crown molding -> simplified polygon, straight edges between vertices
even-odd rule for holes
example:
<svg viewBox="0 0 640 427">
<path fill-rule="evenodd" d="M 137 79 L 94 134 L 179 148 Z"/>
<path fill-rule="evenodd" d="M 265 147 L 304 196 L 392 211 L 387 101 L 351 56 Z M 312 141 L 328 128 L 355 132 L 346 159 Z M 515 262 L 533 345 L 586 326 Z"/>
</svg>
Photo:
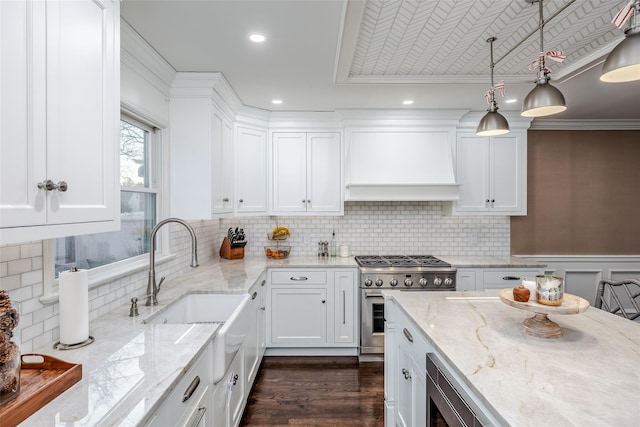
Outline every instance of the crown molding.
<svg viewBox="0 0 640 427">
<path fill-rule="evenodd" d="M 599 120 L 577 119 L 569 119 L 565 120 L 555 119 L 534 119 L 529 129 L 534 130 L 640 130 L 640 120 L 635 119 L 617 120 Z"/>
<path fill-rule="evenodd" d="M 138 74 L 153 86 L 167 96 L 169 95 L 172 82 L 176 74 L 176 70 L 161 56 L 125 21 L 121 18 L 121 62 Z"/>
</svg>

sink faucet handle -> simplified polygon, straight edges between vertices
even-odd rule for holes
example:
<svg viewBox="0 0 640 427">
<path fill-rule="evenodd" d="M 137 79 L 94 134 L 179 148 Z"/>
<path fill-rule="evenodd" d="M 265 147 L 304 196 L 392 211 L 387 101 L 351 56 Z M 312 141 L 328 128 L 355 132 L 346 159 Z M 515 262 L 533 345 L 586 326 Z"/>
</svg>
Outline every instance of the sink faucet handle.
<svg viewBox="0 0 640 427">
<path fill-rule="evenodd" d="M 166 277 L 164 275 L 160 280 L 158 284 L 157 285 L 157 292 L 159 292 L 162 285 Z"/>
</svg>

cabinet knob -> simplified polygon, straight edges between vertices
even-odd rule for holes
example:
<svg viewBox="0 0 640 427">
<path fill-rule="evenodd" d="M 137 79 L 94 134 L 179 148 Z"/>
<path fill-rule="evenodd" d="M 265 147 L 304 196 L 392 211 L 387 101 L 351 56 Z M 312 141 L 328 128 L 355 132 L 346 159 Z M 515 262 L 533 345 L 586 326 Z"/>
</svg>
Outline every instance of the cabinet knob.
<svg viewBox="0 0 640 427">
<path fill-rule="evenodd" d="M 223 198 L 222 201 L 224 202 L 228 202 L 229 200 L 229 198 Z"/>
<path fill-rule="evenodd" d="M 37 186 L 39 189 L 43 189 L 47 191 L 50 191 L 57 190 L 61 192 L 66 192 L 68 188 L 68 184 L 64 181 L 60 181 L 56 184 L 51 180 L 45 180 L 45 181 L 38 183 Z"/>
<path fill-rule="evenodd" d="M 405 379 L 411 379 L 411 376 L 410 371 L 404 368 L 402 369 L 402 373 Z"/>
<path fill-rule="evenodd" d="M 307 203 L 310 204 L 311 204 L 311 200 L 309 199 L 307 199 Z"/>
<path fill-rule="evenodd" d="M 245 201 L 243 199 L 239 199 L 239 202 L 242 203 Z"/>
<path fill-rule="evenodd" d="M 326 302 L 326 300 L 322 300 L 322 303 L 325 304 Z"/>
<path fill-rule="evenodd" d="M 488 199 L 487 198 L 485 202 L 488 203 L 491 201 Z"/>
<path fill-rule="evenodd" d="M 491 203 L 494 203 L 495 201 L 495 199 L 491 199 Z"/>
<path fill-rule="evenodd" d="M 302 201 L 303 204 L 307 202 L 306 201 L 304 198 Z"/>
</svg>

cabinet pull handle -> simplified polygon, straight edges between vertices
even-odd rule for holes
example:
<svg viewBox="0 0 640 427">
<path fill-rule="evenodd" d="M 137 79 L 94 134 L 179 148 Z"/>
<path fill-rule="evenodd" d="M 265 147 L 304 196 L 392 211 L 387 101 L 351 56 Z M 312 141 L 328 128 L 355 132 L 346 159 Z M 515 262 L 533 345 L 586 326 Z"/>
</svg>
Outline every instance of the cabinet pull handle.
<svg viewBox="0 0 640 427">
<path fill-rule="evenodd" d="M 403 333 L 409 342 L 413 342 L 414 341 L 411 333 L 405 328 L 403 328 Z"/>
<path fill-rule="evenodd" d="M 346 324 L 346 291 L 344 290 L 342 291 L 343 295 L 343 324 Z"/>
<path fill-rule="evenodd" d="M 262 310 L 265 311 L 266 309 L 264 306 L 259 308 Z"/>
<path fill-rule="evenodd" d="M 257 292 L 254 292 L 251 297 L 252 301 L 253 300 L 257 297 Z"/>
<path fill-rule="evenodd" d="M 308 280 L 308 278 L 304 276 L 292 276 L 290 279 L 290 280 L 295 281 L 304 281 Z"/>
<path fill-rule="evenodd" d="M 56 184 L 51 180 L 46 180 L 42 182 L 38 182 L 37 186 L 39 189 L 43 189 L 47 191 L 50 191 L 57 190 L 60 192 L 66 192 L 68 188 L 68 184 L 64 181 L 60 181 Z"/>
<path fill-rule="evenodd" d="M 199 376 L 196 376 L 189 385 L 185 391 L 182 398 L 182 402 L 185 402 L 191 397 L 198 387 L 200 383 L 200 379 Z"/>
<path fill-rule="evenodd" d="M 266 284 L 266 280 L 262 280 L 261 285 L 262 286 L 264 286 Z"/>
<path fill-rule="evenodd" d="M 519 280 L 522 278 L 515 276 L 505 276 L 501 279 L 504 280 Z"/>
<path fill-rule="evenodd" d="M 197 417 L 191 425 L 191 427 L 195 427 L 199 426 L 207 410 L 207 408 L 206 406 L 202 406 L 197 409 L 199 413 L 198 417 Z"/>
<path fill-rule="evenodd" d="M 228 202 L 229 200 L 229 198 L 226 198 L 226 197 L 221 200 L 224 202 Z"/>
</svg>

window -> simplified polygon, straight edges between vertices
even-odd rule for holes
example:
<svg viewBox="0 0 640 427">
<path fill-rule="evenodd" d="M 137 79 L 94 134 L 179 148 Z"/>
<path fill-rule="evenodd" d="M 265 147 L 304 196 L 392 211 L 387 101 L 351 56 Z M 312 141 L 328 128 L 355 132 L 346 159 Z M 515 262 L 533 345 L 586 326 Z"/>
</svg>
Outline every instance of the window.
<svg viewBox="0 0 640 427">
<path fill-rule="evenodd" d="M 150 234 L 157 220 L 158 191 L 155 178 L 155 162 L 158 143 L 153 129 L 128 117 L 122 117 L 120 124 L 120 174 L 121 196 L 121 229 L 118 231 L 60 238 L 55 240 L 55 276 L 73 266 L 83 269 L 90 269 L 142 255 L 149 252 Z"/>
</svg>

